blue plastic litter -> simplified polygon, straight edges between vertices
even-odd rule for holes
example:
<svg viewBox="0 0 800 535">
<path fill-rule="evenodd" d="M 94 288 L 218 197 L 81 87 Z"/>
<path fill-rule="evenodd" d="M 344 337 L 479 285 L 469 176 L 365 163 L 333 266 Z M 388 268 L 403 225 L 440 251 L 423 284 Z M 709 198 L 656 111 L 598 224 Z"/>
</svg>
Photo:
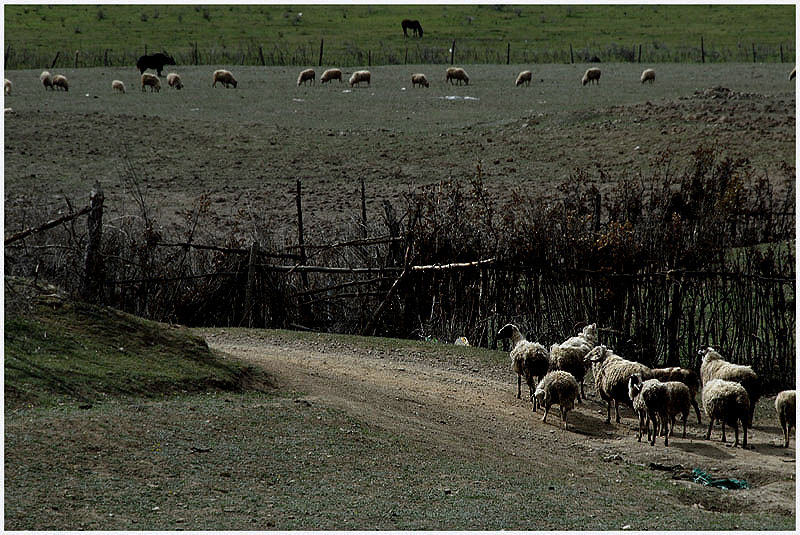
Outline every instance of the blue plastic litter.
<svg viewBox="0 0 800 535">
<path fill-rule="evenodd" d="M 701 483 L 705 486 L 711 486 L 725 490 L 748 489 L 750 488 L 749 484 L 744 480 L 730 478 L 712 479 L 711 475 L 704 471 L 696 467 L 692 472 L 694 476 L 694 483 Z"/>
</svg>

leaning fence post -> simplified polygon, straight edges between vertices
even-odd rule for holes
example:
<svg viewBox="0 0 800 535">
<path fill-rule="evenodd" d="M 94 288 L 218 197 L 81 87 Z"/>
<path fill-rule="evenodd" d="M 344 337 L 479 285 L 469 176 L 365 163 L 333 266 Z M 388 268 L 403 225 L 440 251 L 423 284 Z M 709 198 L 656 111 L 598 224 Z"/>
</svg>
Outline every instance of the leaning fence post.
<svg viewBox="0 0 800 535">
<path fill-rule="evenodd" d="M 253 327 L 253 290 L 255 282 L 255 272 L 259 248 L 258 242 L 254 241 L 251 246 L 248 265 L 247 279 L 245 293 L 245 301 L 244 318 L 246 318 L 248 328 L 249 327 Z"/>
<path fill-rule="evenodd" d="M 102 225 L 102 214 L 104 195 L 99 183 L 95 183 L 90 195 L 90 210 L 87 218 L 88 234 L 88 239 L 84 257 L 83 276 L 80 294 L 84 300 L 98 304 L 101 300 L 104 269 L 101 251 Z"/>
<path fill-rule="evenodd" d="M 574 63 L 574 59 L 573 50 L 572 44 L 570 44 L 570 63 L 572 64 Z"/>
</svg>

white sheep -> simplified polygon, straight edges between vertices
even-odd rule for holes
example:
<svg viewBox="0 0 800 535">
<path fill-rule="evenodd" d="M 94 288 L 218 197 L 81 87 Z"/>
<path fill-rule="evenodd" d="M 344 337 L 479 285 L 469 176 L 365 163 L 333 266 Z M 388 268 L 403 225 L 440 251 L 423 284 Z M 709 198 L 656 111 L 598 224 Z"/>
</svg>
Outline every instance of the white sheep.
<svg viewBox="0 0 800 535">
<path fill-rule="evenodd" d="M 643 428 L 646 428 L 648 442 L 651 442 L 650 419 L 644 398 L 640 395 L 643 388 L 651 388 L 651 386 L 659 382 L 657 379 L 649 379 L 644 382 L 638 374 L 635 374 L 629 378 L 628 385 L 628 392 L 629 396 L 632 401 L 632 406 L 638 417 L 639 423 L 637 440 L 641 442 Z M 654 434 L 656 425 L 657 422 L 654 422 Z"/>
<path fill-rule="evenodd" d="M 337 68 L 333 68 L 324 71 L 320 79 L 323 84 L 332 80 L 338 79 L 340 84 L 342 81 L 342 71 Z"/>
<path fill-rule="evenodd" d="M 682 418 L 682 438 L 686 438 L 686 427 L 692 399 L 690 388 L 680 381 L 668 381 L 663 383 L 667 391 L 668 398 L 667 409 L 667 416 L 669 423 L 669 436 L 671 436 L 674 430 L 676 416 L 680 414 Z M 668 438 L 665 438 L 665 445 L 668 445 Z M 666 427 L 662 428 L 666 433 Z"/>
<path fill-rule="evenodd" d="M 647 81 L 651 84 L 654 83 L 655 79 L 655 71 L 652 69 L 647 69 L 642 72 L 640 80 L 642 84 L 643 83 Z"/>
<path fill-rule="evenodd" d="M 578 395 L 578 384 L 575 378 L 569 373 L 564 371 L 556 370 L 548 373 L 544 376 L 537 386 L 534 394 L 534 398 L 539 405 L 544 407 L 544 415 L 541 421 L 546 422 L 546 418 L 550 407 L 554 404 L 559 404 L 561 415 L 565 431 L 567 428 L 567 415 L 569 411 L 573 409 L 575 400 Z"/>
<path fill-rule="evenodd" d="M 52 74 L 48 71 L 43 71 L 40 75 L 40 80 L 43 85 L 45 89 L 49 89 L 54 90 Z"/>
<path fill-rule="evenodd" d="M 446 74 L 445 81 L 448 82 L 448 81 L 452 84 L 454 79 L 459 86 L 462 81 L 467 85 L 469 85 L 469 77 L 463 68 L 450 67 L 446 70 Z"/>
<path fill-rule="evenodd" d="M 141 89 L 143 92 L 146 91 L 146 87 L 150 87 L 150 92 L 160 92 L 161 85 L 160 84 L 160 79 L 155 75 L 148 73 L 143 73 L 141 76 Z"/>
<path fill-rule="evenodd" d="M 465 336 L 460 336 L 454 341 L 454 345 L 459 346 L 469 347 L 471 345 L 470 344 L 468 340 Z"/>
<path fill-rule="evenodd" d="M 712 379 L 704 384 L 702 395 L 703 406 L 709 420 L 709 426 L 706 439 L 710 439 L 713 424 L 715 420 L 720 420 L 722 427 L 722 442 L 726 442 L 725 429 L 726 423 L 734 427 L 735 431 L 735 437 L 734 448 L 739 442 L 739 433 L 738 422 L 742 422 L 743 434 L 742 448 L 747 447 L 747 432 L 750 410 L 750 402 L 747 391 L 740 383 L 721 379 Z"/>
<path fill-rule="evenodd" d="M 586 85 L 587 83 L 592 82 L 599 84 L 599 80 L 601 75 L 601 69 L 594 67 L 586 70 L 586 71 L 582 79 L 582 85 Z"/>
<path fill-rule="evenodd" d="M 214 71 L 212 78 L 212 87 L 216 87 L 216 83 L 219 82 L 227 88 L 232 84 L 235 89 L 237 86 L 237 82 L 233 76 L 231 72 L 223 69 L 219 69 Z"/>
<path fill-rule="evenodd" d="M 352 74 L 349 80 L 349 83 L 352 88 L 355 85 L 360 85 L 361 82 L 365 82 L 370 86 L 371 72 L 366 70 L 360 70 L 362 71 L 357 71 Z"/>
<path fill-rule="evenodd" d="M 315 83 L 315 73 L 314 69 L 307 69 L 300 72 L 297 80 L 297 84 L 299 87 L 302 83 L 304 86 L 306 82 L 309 81 L 313 84 Z"/>
<path fill-rule="evenodd" d="M 11 95 L 12 87 L 12 83 L 9 79 L 4 79 L 4 94 L 7 96 Z"/>
<path fill-rule="evenodd" d="M 699 406 L 696 397 L 700 389 L 700 380 L 698 375 L 695 371 L 678 367 L 669 367 L 667 368 L 655 368 L 651 370 L 652 377 L 664 382 L 675 381 L 680 381 L 688 387 L 690 392 L 690 403 L 694 408 L 699 423 L 701 423 L 701 416 Z"/>
<path fill-rule="evenodd" d="M 510 355 L 513 371 L 517 373 L 518 385 L 517 399 L 521 399 L 521 382 L 523 375 L 529 388 L 530 399 L 533 404 L 533 410 L 536 410 L 537 404 L 534 394 L 536 382 L 547 374 L 549 367 L 549 356 L 547 350 L 539 343 L 527 341 L 517 327 L 512 324 L 506 324 L 497 334 L 498 339 L 510 338 L 512 345 Z"/>
<path fill-rule="evenodd" d="M 430 86 L 425 74 L 420 73 L 416 73 L 411 75 L 412 87 L 416 87 L 416 85 L 425 86 L 426 88 Z"/>
<path fill-rule="evenodd" d="M 650 368 L 640 363 L 626 360 L 609 350 L 603 345 L 598 345 L 586 354 L 585 361 L 591 363 L 594 377 L 595 386 L 602 399 L 608 403 L 606 423 L 610 423 L 611 402 L 614 402 L 615 407 L 616 423 L 620 422 L 619 406 L 620 402 L 632 407 L 632 401 L 628 394 L 628 381 L 631 376 L 638 373 L 643 380 L 650 379 Z"/>
<path fill-rule="evenodd" d="M 183 86 L 181 78 L 179 74 L 172 72 L 167 74 L 167 83 L 170 88 L 174 88 L 180 90 L 185 86 Z"/>
<path fill-rule="evenodd" d="M 719 353 L 710 346 L 700 352 L 703 356 L 700 371 L 703 385 L 713 379 L 721 379 L 738 382 L 744 387 L 748 394 L 748 398 L 750 405 L 750 411 L 748 423 L 748 427 L 752 427 L 752 423 L 755 406 L 761 394 L 761 389 L 760 380 L 754 370 L 749 366 L 735 364 L 725 361 Z"/>
<path fill-rule="evenodd" d="M 126 91 L 124 83 L 120 80 L 113 80 L 111 85 L 112 89 L 115 93 L 125 93 Z"/>
<path fill-rule="evenodd" d="M 69 91 L 69 86 L 67 78 L 63 75 L 58 75 L 53 76 L 52 80 L 52 84 L 54 89 L 57 87 L 62 89 L 65 91 Z"/>
<path fill-rule="evenodd" d="M 783 433 L 784 443 L 784 447 L 788 449 L 791 429 L 795 426 L 796 390 L 786 390 L 779 393 L 775 400 L 775 407 Z"/>
<path fill-rule="evenodd" d="M 554 370 L 562 370 L 571 373 L 580 384 L 580 394 L 577 401 L 581 402 L 585 397 L 583 384 L 587 367 L 584 358 L 588 352 L 596 346 L 597 342 L 597 337 L 596 324 L 591 324 L 584 327 L 581 333 L 573 337 L 569 338 L 560 344 L 552 344 L 550 350 L 550 368 Z"/>
<path fill-rule="evenodd" d="M 529 86 L 532 79 L 532 72 L 528 70 L 520 72 L 515 82 L 515 86 L 519 86 L 524 83 Z"/>
</svg>

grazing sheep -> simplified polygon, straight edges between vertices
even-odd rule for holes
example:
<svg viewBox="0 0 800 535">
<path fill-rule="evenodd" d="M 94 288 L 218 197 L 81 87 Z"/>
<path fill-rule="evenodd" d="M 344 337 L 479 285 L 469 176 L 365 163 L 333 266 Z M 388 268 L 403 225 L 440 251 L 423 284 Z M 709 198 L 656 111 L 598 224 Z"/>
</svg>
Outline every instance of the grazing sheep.
<svg viewBox="0 0 800 535">
<path fill-rule="evenodd" d="M 738 365 L 723 360 L 721 355 L 711 347 L 701 351 L 703 355 L 700 371 L 703 385 L 713 379 L 721 379 L 738 382 L 744 387 L 748 394 L 748 398 L 750 405 L 750 412 L 748 422 L 748 427 L 752 427 L 752 422 L 755 406 L 761 394 L 761 388 L 760 381 L 757 375 L 750 366 Z"/>
<path fill-rule="evenodd" d="M 603 345 L 598 345 L 586 354 L 585 361 L 592 364 L 595 386 L 602 399 L 608 403 L 606 423 L 610 423 L 611 402 L 614 402 L 615 408 L 616 422 L 620 423 L 619 404 L 623 403 L 632 406 L 632 402 L 628 393 L 628 381 L 631 376 L 638 373 L 643 380 L 650 379 L 650 368 L 640 363 L 626 360 L 610 351 Z"/>
<path fill-rule="evenodd" d="M 9 79 L 4 79 L 4 94 L 7 96 L 11 95 L 12 87 L 12 83 Z"/>
<path fill-rule="evenodd" d="M 517 398 L 521 400 L 521 380 L 523 375 L 529 388 L 530 399 L 533 404 L 533 410 L 536 410 L 537 404 L 534 394 L 536 382 L 547 374 L 549 366 L 549 356 L 547 350 L 539 343 L 527 341 L 516 326 L 512 324 L 506 324 L 497 334 L 498 339 L 511 338 L 512 348 L 510 354 L 513 370 L 518 376 L 518 389 Z"/>
<path fill-rule="evenodd" d="M 675 420 L 679 413 L 682 417 L 682 438 L 686 438 L 686 427 L 692 399 L 690 388 L 680 381 L 668 381 L 663 383 L 667 391 L 668 398 L 667 409 L 667 416 L 669 423 L 669 436 L 671 436 L 674 430 Z M 668 440 L 665 438 L 665 445 L 668 445 Z M 666 433 L 666 427 L 662 426 L 662 428 Z"/>
<path fill-rule="evenodd" d="M 52 79 L 52 84 L 54 89 L 57 87 L 62 89 L 65 91 L 69 91 L 69 86 L 67 78 L 63 75 L 55 75 Z"/>
<path fill-rule="evenodd" d="M 452 84 L 454 79 L 459 86 L 462 81 L 467 85 L 469 85 L 469 77 L 463 68 L 450 67 L 446 71 L 446 76 L 445 81 L 448 82 L 448 81 Z"/>
<path fill-rule="evenodd" d="M 219 82 L 227 88 L 232 84 L 235 89 L 237 86 L 237 82 L 230 71 L 220 69 L 214 71 L 212 79 L 212 87 L 216 87 L 216 83 Z"/>
<path fill-rule="evenodd" d="M 796 74 L 796 66 L 791 72 L 789 78 L 791 80 L 795 78 Z"/>
<path fill-rule="evenodd" d="M 784 447 L 788 448 L 791 430 L 795 425 L 796 390 L 785 390 L 778 394 L 775 401 L 775 406 L 783 433 L 784 441 Z"/>
<path fill-rule="evenodd" d="M 143 92 L 146 91 L 146 87 L 149 86 L 151 92 L 160 92 L 160 79 L 155 75 L 149 73 L 145 73 L 141 75 L 141 89 Z"/>
<path fill-rule="evenodd" d="M 550 407 L 556 403 L 560 406 L 561 415 L 565 431 L 567 428 L 567 413 L 574 408 L 575 399 L 578 395 L 578 384 L 575 378 L 568 372 L 558 370 L 547 373 L 537 386 L 534 394 L 534 398 L 539 405 L 544 407 L 544 415 L 541 421 L 546 422 L 546 418 Z"/>
<path fill-rule="evenodd" d="M 647 81 L 651 84 L 654 83 L 655 79 L 655 71 L 652 69 L 647 69 L 642 72 L 640 81 L 643 83 Z"/>
<path fill-rule="evenodd" d="M 411 79 L 412 83 L 412 87 L 416 87 L 416 85 L 424 86 L 427 88 L 429 87 L 429 83 L 425 75 L 420 73 L 415 73 L 417 74 L 412 74 Z"/>
<path fill-rule="evenodd" d="M 302 83 L 304 86 L 306 82 L 310 80 L 313 85 L 315 82 L 315 73 L 314 69 L 307 69 L 300 72 L 297 80 L 297 84 L 299 87 Z"/>
<path fill-rule="evenodd" d="M 125 93 L 125 86 L 123 82 L 119 80 L 113 80 L 111 85 L 112 89 L 115 93 Z"/>
<path fill-rule="evenodd" d="M 587 368 L 584 358 L 589 351 L 597 345 L 597 337 L 596 324 L 591 324 L 584 327 L 581 333 L 564 341 L 560 344 L 552 344 L 550 350 L 550 367 L 554 370 L 562 370 L 571 373 L 580 384 L 580 394 L 577 401 L 581 402 L 585 397 L 583 385 Z"/>
<path fill-rule="evenodd" d="M 599 80 L 601 75 L 601 70 L 598 68 L 590 68 L 586 70 L 586 71 L 582 79 L 582 85 L 586 85 L 587 83 L 592 82 L 599 84 Z"/>
<path fill-rule="evenodd" d="M 181 79 L 180 75 L 176 73 L 169 73 L 167 76 L 167 82 L 169 87 L 174 89 L 180 90 L 184 87 Z"/>
<path fill-rule="evenodd" d="M 518 77 L 516 79 L 515 86 L 519 86 L 525 83 L 529 86 L 532 78 L 532 71 L 526 70 L 519 73 Z"/>
<path fill-rule="evenodd" d="M 43 85 L 45 89 L 49 89 L 54 90 L 52 74 L 48 71 L 43 71 L 40 75 L 40 80 Z"/>
<path fill-rule="evenodd" d="M 644 399 L 640 394 L 644 388 L 649 388 L 654 384 L 660 382 L 656 379 L 649 379 L 644 382 L 638 374 L 635 374 L 628 379 L 628 390 L 629 396 L 632 401 L 632 406 L 634 410 L 638 415 L 639 423 L 637 440 L 641 443 L 642 429 L 646 428 L 648 442 L 651 442 L 650 419 Z M 653 425 L 655 434 L 657 421 Z"/>
<path fill-rule="evenodd" d="M 715 420 L 720 420 L 722 427 L 722 442 L 726 442 L 725 429 L 725 423 L 733 426 L 735 430 L 735 437 L 734 448 L 739 444 L 739 433 L 738 422 L 741 421 L 743 430 L 742 448 L 747 447 L 747 432 L 750 410 L 750 401 L 747 391 L 740 383 L 721 379 L 713 379 L 703 383 L 702 402 L 709 421 L 709 426 L 706 439 L 710 439 L 713 424 Z"/>
<path fill-rule="evenodd" d="M 320 79 L 323 84 L 332 80 L 338 79 L 340 84 L 342 81 L 342 72 L 339 68 L 329 69 L 324 71 Z"/>
<path fill-rule="evenodd" d="M 664 382 L 673 381 L 680 381 L 688 387 L 690 392 L 690 403 L 694 408 L 699 423 L 701 423 L 701 416 L 698 403 L 695 398 L 700 389 L 700 379 L 695 371 L 677 367 L 667 367 L 669 368 L 651 369 L 652 377 Z"/>
<path fill-rule="evenodd" d="M 371 75 L 370 71 L 363 70 L 361 71 L 357 71 L 352 74 L 349 80 L 349 83 L 352 88 L 355 85 L 360 85 L 361 82 L 366 82 L 369 86 L 370 84 Z"/>
</svg>

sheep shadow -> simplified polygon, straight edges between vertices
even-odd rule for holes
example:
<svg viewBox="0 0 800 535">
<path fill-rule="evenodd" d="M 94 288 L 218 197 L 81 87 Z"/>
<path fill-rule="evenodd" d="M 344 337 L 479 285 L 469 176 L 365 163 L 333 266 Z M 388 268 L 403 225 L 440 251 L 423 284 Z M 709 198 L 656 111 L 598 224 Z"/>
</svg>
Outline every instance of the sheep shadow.
<svg viewBox="0 0 800 535">
<path fill-rule="evenodd" d="M 688 453 L 691 453 L 713 459 L 722 460 L 735 458 L 733 454 L 720 448 L 720 446 L 725 447 L 720 441 L 719 445 L 706 442 L 681 442 L 675 441 L 670 444 L 670 446 Z"/>
<path fill-rule="evenodd" d="M 588 437 L 605 438 L 614 438 L 618 433 L 618 428 L 613 424 L 607 424 L 604 418 L 598 417 L 574 410 L 569 412 L 567 418 L 569 426 L 568 430 L 577 434 Z M 560 419 L 560 413 L 557 418 L 557 423 L 563 425 Z M 548 415 L 548 425 L 550 422 L 550 415 Z"/>
</svg>

